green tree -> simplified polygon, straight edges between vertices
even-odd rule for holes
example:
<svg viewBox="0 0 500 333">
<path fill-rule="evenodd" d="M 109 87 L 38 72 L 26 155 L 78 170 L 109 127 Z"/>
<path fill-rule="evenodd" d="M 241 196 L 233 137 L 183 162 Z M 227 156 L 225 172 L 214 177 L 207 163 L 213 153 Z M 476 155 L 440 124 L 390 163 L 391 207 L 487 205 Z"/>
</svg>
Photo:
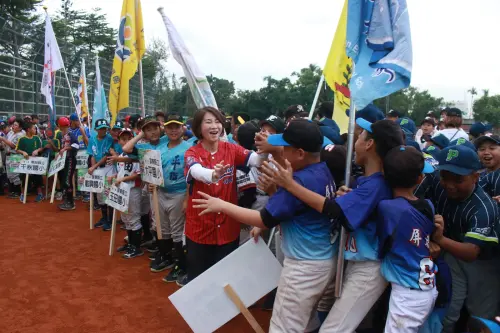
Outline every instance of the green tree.
<svg viewBox="0 0 500 333">
<path fill-rule="evenodd" d="M 475 100 L 473 109 L 474 113 L 474 119 L 477 121 L 485 121 L 490 123 L 496 126 L 500 126 L 500 95 L 489 96 L 489 91 L 483 91 L 483 96 Z"/>
</svg>

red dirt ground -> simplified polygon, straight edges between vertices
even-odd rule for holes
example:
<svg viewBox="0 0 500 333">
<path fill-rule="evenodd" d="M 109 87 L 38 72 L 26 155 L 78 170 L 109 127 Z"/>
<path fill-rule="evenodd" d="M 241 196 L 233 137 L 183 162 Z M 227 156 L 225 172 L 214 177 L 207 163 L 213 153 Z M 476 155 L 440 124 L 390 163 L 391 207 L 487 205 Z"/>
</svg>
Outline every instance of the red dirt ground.
<svg viewBox="0 0 500 333">
<path fill-rule="evenodd" d="M 114 332 L 121 333 L 190 332 L 189 327 L 167 298 L 179 288 L 174 284 L 165 284 L 162 279 L 166 272 L 150 273 L 148 255 L 130 260 L 123 259 L 116 252 L 113 257 L 108 256 L 110 233 L 99 229 L 89 230 L 89 213 L 87 205 L 77 201 L 76 211 L 64 212 L 57 209 L 58 200 L 52 205 L 45 201 L 39 204 L 33 202 L 35 196 L 29 196 L 26 206 L 16 199 L 0 198 L 0 223 L 2 232 L 0 245 L 0 333 L 45 333 Z M 240 315 L 222 327 L 218 332 L 254 332 L 243 317 Z M 268 328 L 270 313 L 257 309 L 250 310 L 266 332 Z M 117 233 L 116 246 L 121 245 L 125 233 L 121 229 Z M 99 219 L 99 212 L 94 212 L 95 219 Z"/>
</svg>

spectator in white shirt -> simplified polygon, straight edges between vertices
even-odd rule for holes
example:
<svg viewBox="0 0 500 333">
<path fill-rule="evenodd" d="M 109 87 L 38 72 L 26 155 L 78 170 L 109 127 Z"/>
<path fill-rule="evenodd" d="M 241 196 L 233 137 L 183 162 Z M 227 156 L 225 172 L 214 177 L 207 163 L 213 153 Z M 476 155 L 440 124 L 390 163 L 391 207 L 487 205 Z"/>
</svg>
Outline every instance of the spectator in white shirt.
<svg viewBox="0 0 500 333">
<path fill-rule="evenodd" d="M 461 128 L 462 124 L 462 111 L 457 108 L 447 108 L 445 119 L 444 118 L 445 128 L 439 131 L 439 133 L 443 134 L 451 141 L 462 138 L 469 140 L 469 135 Z"/>
</svg>

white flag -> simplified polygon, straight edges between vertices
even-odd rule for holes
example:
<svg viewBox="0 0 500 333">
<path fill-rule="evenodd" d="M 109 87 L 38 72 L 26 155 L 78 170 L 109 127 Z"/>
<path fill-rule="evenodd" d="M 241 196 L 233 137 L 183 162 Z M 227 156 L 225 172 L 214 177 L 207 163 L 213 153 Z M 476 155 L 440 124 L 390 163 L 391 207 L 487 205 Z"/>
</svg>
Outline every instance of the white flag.
<svg viewBox="0 0 500 333">
<path fill-rule="evenodd" d="M 81 72 L 77 91 L 76 100 L 76 107 L 77 113 L 80 119 L 88 116 L 88 102 L 87 91 L 86 78 L 85 61 L 86 60 L 82 59 Z"/>
<path fill-rule="evenodd" d="M 163 8 L 159 8 L 158 10 L 161 14 L 168 33 L 170 48 L 174 58 L 182 67 L 196 105 L 200 108 L 207 106 L 211 106 L 217 109 L 217 105 L 212 91 L 205 75 L 199 68 L 187 47 L 171 21 L 163 12 Z"/>
<path fill-rule="evenodd" d="M 41 88 L 41 92 L 46 98 L 46 102 L 49 106 L 52 111 L 54 109 L 52 101 L 53 90 L 52 83 L 52 73 L 62 68 L 64 68 L 64 64 L 62 58 L 52 26 L 50 18 L 48 14 L 46 16 L 45 39 L 44 67 Z"/>
</svg>

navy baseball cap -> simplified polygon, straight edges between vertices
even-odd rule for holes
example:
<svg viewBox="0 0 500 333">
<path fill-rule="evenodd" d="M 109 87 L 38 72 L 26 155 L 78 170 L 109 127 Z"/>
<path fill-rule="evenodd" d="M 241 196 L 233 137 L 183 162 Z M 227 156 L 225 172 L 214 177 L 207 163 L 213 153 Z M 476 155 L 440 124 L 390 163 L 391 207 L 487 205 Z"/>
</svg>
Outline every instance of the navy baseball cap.
<svg viewBox="0 0 500 333">
<path fill-rule="evenodd" d="M 434 158 L 437 158 L 438 154 L 442 150 L 437 147 L 433 145 L 430 146 L 423 149 L 423 153 L 429 154 L 430 155 Z"/>
<path fill-rule="evenodd" d="M 442 149 L 450 145 L 449 139 L 444 135 L 440 133 L 430 138 L 430 141 L 437 146 Z"/>
<path fill-rule="evenodd" d="M 446 111 L 446 115 L 450 117 L 453 116 L 458 117 L 462 117 L 462 113 L 463 114 L 461 110 L 457 108 L 448 108 Z"/>
<path fill-rule="evenodd" d="M 287 108 L 284 112 L 284 115 L 286 119 L 290 118 L 302 112 L 306 112 L 304 107 L 302 105 L 296 104 L 298 105 L 292 105 Z"/>
<path fill-rule="evenodd" d="M 494 127 L 492 125 L 487 123 L 482 122 L 478 122 L 473 124 L 472 124 L 469 130 L 469 133 L 475 137 L 479 137 L 480 135 L 492 130 L 491 129 Z"/>
<path fill-rule="evenodd" d="M 406 142 L 406 146 L 410 146 L 415 148 L 417 151 L 421 152 L 421 149 L 419 144 L 414 140 L 410 138 L 407 138 L 405 144 Z"/>
<path fill-rule="evenodd" d="M 406 118 L 399 118 L 397 121 L 397 122 L 401 127 L 404 132 L 408 135 L 414 136 L 416 132 L 416 126 L 413 120 L 410 119 L 405 117 Z"/>
<path fill-rule="evenodd" d="M 95 129 L 98 130 L 104 128 L 110 128 L 109 123 L 104 119 L 98 119 L 96 122 Z"/>
<path fill-rule="evenodd" d="M 278 134 L 283 132 L 285 128 L 285 122 L 280 118 L 274 115 L 272 115 L 270 116 L 264 120 L 263 119 L 260 123 L 261 128 L 264 124 L 267 124 L 273 128 L 275 129 Z"/>
<path fill-rule="evenodd" d="M 79 117 L 78 117 L 77 113 L 72 113 L 69 118 L 71 122 L 72 121 L 79 121 Z"/>
<path fill-rule="evenodd" d="M 290 146 L 301 149 L 307 152 L 320 152 L 324 142 L 324 138 L 317 124 L 306 119 L 296 119 L 291 121 L 282 134 L 276 134 L 268 137 L 268 143 L 274 146 Z"/>
<path fill-rule="evenodd" d="M 369 105 L 364 108 L 364 109 L 357 111 L 355 115 L 355 119 L 362 118 L 369 122 L 373 123 L 377 121 L 385 119 L 385 117 L 381 110 L 378 108 L 373 104 L 369 104 Z M 349 118 L 350 111 L 351 110 L 346 110 L 346 114 Z"/>
<path fill-rule="evenodd" d="M 455 174 L 463 176 L 469 175 L 474 173 L 484 168 L 483 167 L 476 152 L 473 150 L 463 145 L 456 146 L 451 146 L 447 147 L 440 151 L 437 157 L 439 164 L 437 167 L 438 170 L 448 171 Z"/>
<path fill-rule="evenodd" d="M 475 151 L 477 151 L 477 149 L 475 145 L 469 141 L 464 138 L 459 138 L 454 140 L 449 143 L 449 146 L 462 145 L 463 145 L 472 149 Z"/>
<path fill-rule="evenodd" d="M 397 117 L 397 118 L 401 117 L 401 113 L 396 110 L 391 109 L 387 114 L 388 117 Z"/>
<path fill-rule="evenodd" d="M 479 148 L 482 144 L 486 142 L 490 142 L 500 145 L 500 137 L 497 135 L 486 135 L 480 137 L 473 141 L 476 148 Z"/>
</svg>

